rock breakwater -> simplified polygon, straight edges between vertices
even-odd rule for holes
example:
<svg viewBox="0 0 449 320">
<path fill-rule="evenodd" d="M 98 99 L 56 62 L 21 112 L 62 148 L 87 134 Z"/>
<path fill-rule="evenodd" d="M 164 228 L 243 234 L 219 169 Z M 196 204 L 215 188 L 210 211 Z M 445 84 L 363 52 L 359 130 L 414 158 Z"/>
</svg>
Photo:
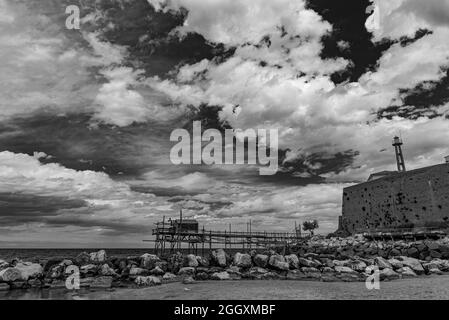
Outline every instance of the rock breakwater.
<svg viewBox="0 0 449 320">
<path fill-rule="evenodd" d="M 10 261 L 0 260 L 0 291 L 31 288 L 65 288 L 68 277 L 73 277 L 73 270 L 79 270 L 80 287 L 87 288 L 139 287 L 160 285 L 168 282 L 181 281 L 186 284 L 192 284 L 198 281 L 211 280 L 223 281 L 228 280 L 264 280 L 279 279 L 321 281 L 325 282 L 338 281 L 352 282 L 365 280 L 375 270 L 379 270 L 380 281 L 385 281 L 436 274 L 443 274 L 449 271 L 449 238 L 419 241 L 369 241 L 361 237 L 323 239 L 316 237 L 301 244 L 291 247 L 287 253 L 281 254 L 272 250 L 241 252 L 231 255 L 221 249 L 214 250 L 206 256 L 186 255 L 179 253 L 172 254 L 163 258 L 153 254 L 125 257 L 109 257 L 104 250 L 90 253 L 84 252 L 73 259 L 66 259 L 62 257 L 30 262 L 17 259 Z"/>
</svg>

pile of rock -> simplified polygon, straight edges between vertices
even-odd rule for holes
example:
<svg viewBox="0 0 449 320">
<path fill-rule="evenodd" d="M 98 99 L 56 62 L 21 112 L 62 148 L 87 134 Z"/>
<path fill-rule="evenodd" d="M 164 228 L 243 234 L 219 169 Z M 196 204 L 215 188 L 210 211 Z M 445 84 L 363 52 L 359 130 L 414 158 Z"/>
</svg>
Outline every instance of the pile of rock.
<svg viewBox="0 0 449 320">
<path fill-rule="evenodd" d="M 392 258 L 398 256 L 404 256 L 429 261 L 433 259 L 449 259 L 449 237 L 436 240 L 429 240 L 407 241 L 403 240 L 393 241 L 370 241 L 360 235 L 357 236 L 344 238 L 333 238 L 327 239 L 320 237 L 315 237 L 302 244 L 295 247 L 294 252 L 299 255 L 303 255 L 307 253 L 328 254 L 334 255 L 340 258 L 349 258 L 355 256 L 370 258 L 378 256 L 386 258 Z"/>
<path fill-rule="evenodd" d="M 421 259 L 403 255 L 396 255 L 392 257 L 378 256 L 363 257 L 356 255 L 350 257 L 340 254 L 318 253 L 312 252 L 299 255 L 295 254 L 281 255 L 273 251 L 244 253 L 237 253 L 232 256 L 221 249 L 213 251 L 206 257 L 176 253 L 164 259 L 152 254 L 122 258 L 107 256 L 104 250 L 92 253 L 82 253 L 72 260 L 59 258 L 50 259 L 39 263 L 25 262 L 15 259 L 9 263 L 0 259 L 0 290 L 37 287 L 56 288 L 64 288 L 71 277 L 79 271 L 80 287 L 85 288 L 97 288 L 154 286 L 173 281 L 181 281 L 188 284 L 203 280 L 228 280 L 251 279 L 261 280 L 276 279 L 328 281 L 363 281 L 375 270 L 380 271 L 380 280 L 391 280 L 422 275 L 439 274 L 449 271 L 449 261 L 441 258 Z"/>
</svg>

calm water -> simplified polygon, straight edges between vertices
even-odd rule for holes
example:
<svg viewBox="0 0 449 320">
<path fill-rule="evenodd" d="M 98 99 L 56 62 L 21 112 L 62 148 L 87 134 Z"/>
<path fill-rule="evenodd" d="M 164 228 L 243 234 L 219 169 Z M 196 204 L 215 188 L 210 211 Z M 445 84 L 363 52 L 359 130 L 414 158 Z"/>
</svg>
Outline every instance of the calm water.
<svg viewBox="0 0 449 320">
<path fill-rule="evenodd" d="M 15 258 L 19 258 L 26 261 L 36 262 L 50 258 L 58 257 L 63 258 L 72 259 L 82 252 L 95 252 L 101 249 L 84 248 L 74 249 L 12 249 L 0 248 L 0 259 L 8 261 Z M 154 254 L 154 248 L 108 248 L 104 249 L 109 257 L 118 257 L 139 256 L 146 253 Z M 245 252 L 248 250 L 234 248 L 232 249 L 226 249 L 226 253 L 232 254 L 238 252 Z M 188 249 L 183 248 L 179 250 L 182 253 L 189 253 Z M 206 249 L 204 251 L 204 255 L 208 254 L 210 250 Z M 197 252 L 198 255 L 202 255 L 201 248 Z"/>
<path fill-rule="evenodd" d="M 8 261 L 15 258 L 19 258 L 23 260 L 30 261 L 37 261 L 55 257 L 60 257 L 70 259 L 72 259 L 82 252 L 94 252 L 101 249 L 91 249 L 93 248 L 86 249 L 80 248 L 78 249 L 0 249 L 0 259 Z M 145 249 L 146 248 L 132 249 L 117 249 L 105 249 L 108 256 L 126 257 L 129 256 L 141 255 L 145 253 L 152 253 L 155 251 L 151 248 Z"/>
</svg>

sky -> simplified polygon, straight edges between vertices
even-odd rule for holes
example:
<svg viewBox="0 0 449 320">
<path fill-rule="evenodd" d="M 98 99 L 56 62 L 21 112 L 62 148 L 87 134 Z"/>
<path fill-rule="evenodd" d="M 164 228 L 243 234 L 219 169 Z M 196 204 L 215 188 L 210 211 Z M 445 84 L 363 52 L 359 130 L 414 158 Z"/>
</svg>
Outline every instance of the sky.
<svg viewBox="0 0 449 320">
<path fill-rule="evenodd" d="M 150 239 L 152 226 L 163 217 L 176 217 L 182 208 L 184 217 L 196 219 L 207 229 L 221 230 L 232 224 L 234 230 L 245 230 L 247 221 L 251 220 L 253 230 L 293 231 L 294 222 L 318 219 L 321 235 L 335 231 L 340 213 L 343 188 L 366 180 L 371 173 L 396 169 L 391 139 L 397 134 L 403 137 L 407 170 L 440 163 L 449 151 L 449 0 L 351 0 L 343 1 L 317 0 L 0 0 L 0 247 L 136 247 L 149 246 L 142 239 Z M 179 128 L 192 129 L 192 121 L 201 121 L 204 129 L 277 129 L 279 134 L 279 171 L 273 176 L 261 176 L 255 165 L 175 165 L 170 162 L 171 132 Z M 66 28 L 66 7 L 70 5 L 80 6 L 80 30 Z"/>
</svg>

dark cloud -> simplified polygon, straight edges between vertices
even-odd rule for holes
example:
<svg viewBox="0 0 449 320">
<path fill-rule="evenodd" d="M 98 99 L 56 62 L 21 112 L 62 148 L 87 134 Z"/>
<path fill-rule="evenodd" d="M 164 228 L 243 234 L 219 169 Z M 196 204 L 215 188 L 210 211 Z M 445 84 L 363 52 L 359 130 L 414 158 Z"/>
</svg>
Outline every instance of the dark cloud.
<svg viewBox="0 0 449 320">
<path fill-rule="evenodd" d="M 288 185 L 304 185 L 325 182 L 325 178 L 322 177 L 322 175 L 333 173 L 337 174 L 343 171 L 352 165 L 359 154 L 359 152 L 354 150 L 348 150 L 331 154 L 324 152 L 318 152 L 310 154 L 302 154 L 297 158 L 290 160 L 286 160 L 287 152 L 288 150 L 281 150 L 279 153 L 279 163 L 280 169 L 274 176 L 260 176 L 260 180 Z"/>
<path fill-rule="evenodd" d="M 165 188 L 154 186 L 136 186 L 132 185 L 131 190 L 136 192 L 149 194 L 153 194 L 157 196 L 164 197 L 185 196 L 193 196 L 198 194 L 201 192 L 195 192 L 183 189 L 184 188 L 169 187 L 171 188 Z"/>
<path fill-rule="evenodd" d="M 125 218 L 119 218 L 97 219 L 91 217 L 92 210 L 84 200 L 53 196 L 43 196 L 28 194 L 4 193 L 0 193 L 0 222 L 2 226 L 18 226 L 31 223 L 39 223 L 49 227 L 63 227 L 72 226 L 84 228 L 101 228 L 103 233 L 108 234 L 112 233 L 116 234 L 137 233 L 141 234 L 148 231 L 148 226 L 136 223 L 131 223 Z"/>
<path fill-rule="evenodd" d="M 47 163 L 52 162 L 59 163 L 68 168 L 79 170 L 103 171 L 112 175 L 136 175 L 152 167 L 161 156 L 165 155 L 168 162 L 169 148 L 169 138 L 171 130 L 176 127 L 176 124 L 165 123 L 163 124 L 150 121 L 143 124 L 136 124 L 123 128 L 107 125 L 92 126 L 91 114 L 58 114 L 42 111 L 32 115 L 15 118 L 0 125 L 7 134 L 0 134 L 0 151 L 9 151 L 17 153 L 24 153 L 32 155 L 36 151 L 43 152 L 53 157 L 42 161 Z"/>
<path fill-rule="evenodd" d="M 372 34 L 367 31 L 365 27 L 365 21 L 371 13 L 366 13 L 366 9 L 370 4 L 370 0 L 351 0 L 343 1 L 321 0 L 308 0 L 308 7 L 321 15 L 323 19 L 329 22 L 333 25 L 333 30 L 331 34 L 323 38 L 323 42 L 324 48 L 321 54 L 322 58 L 333 58 L 342 57 L 352 62 L 345 71 L 333 74 L 331 78 L 336 83 L 347 81 L 353 82 L 358 80 L 365 72 L 376 69 L 378 59 L 381 57 L 383 52 L 390 48 L 393 42 L 389 40 L 385 40 L 378 43 L 371 42 Z M 338 45 L 342 40 L 349 44 L 349 49 L 343 49 Z"/>
<path fill-rule="evenodd" d="M 64 197 L 52 196 L 43 196 L 30 194 L 10 193 L 0 193 L 0 220 L 2 224 L 15 225 L 25 223 L 42 221 L 43 217 L 55 216 L 59 214 L 60 210 L 67 209 L 77 209 L 87 207 L 87 203 L 83 200 L 77 199 L 69 199 Z"/>
<path fill-rule="evenodd" d="M 404 36 L 400 38 L 397 42 L 399 42 L 400 43 L 402 47 L 404 47 L 413 43 L 424 37 L 433 33 L 431 30 L 424 29 L 420 29 L 417 31 L 416 32 L 414 37 L 410 37 Z"/>
<path fill-rule="evenodd" d="M 134 224 L 130 223 L 125 219 L 95 219 L 72 215 L 59 215 L 61 216 L 47 217 L 43 218 L 41 222 L 42 222 L 49 226 L 54 227 L 61 227 L 72 226 L 84 228 L 99 228 L 104 229 L 100 232 L 105 235 L 137 234 L 141 234 L 150 232 L 148 225 L 138 224 Z"/>
<path fill-rule="evenodd" d="M 127 63 L 145 70 L 147 76 L 157 75 L 163 77 L 169 77 L 176 67 L 183 64 L 192 64 L 205 59 L 217 59 L 221 61 L 233 54 L 234 48 L 226 48 L 220 44 L 213 44 L 205 40 L 203 36 L 193 33 L 187 35 L 181 38 L 171 33 L 175 28 L 184 24 L 187 12 L 183 9 L 179 12 L 155 12 L 154 8 L 146 0 L 124 1 L 97 1 L 96 7 L 104 13 L 95 23 L 95 28 L 106 29 L 101 37 L 111 43 L 129 47 L 130 58 Z M 111 21 L 114 25 L 114 29 L 106 28 Z"/>
<path fill-rule="evenodd" d="M 203 206 L 208 206 L 211 211 L 215 211 L 223 208 L 230 207 L 233 203 L 234 202 L 224 201 L 203 201 L 195 199 L 181 197 L 177 196 L 167 200 L 168 202 L 179 203 L 185 201 L 192 201 L 198 204 L 199 206 L 199 210 L 201 210 L 200 206 L 205 205 Z"/>
<path fill-rule="evenodd" d="M 438 108 L 449 102 L 449 69 L 445 68 L 441 70 L 443 77 L 438 81 L 425 81 L 410 89 L 400 89 L 402 105 L 395 105 L 380 109 L 377 113 L 377 118 L 380 119 L 384 118 L 391 119 L 395 116 L 415 120 L 423 116 L 430 118 L 440 117 L 445 113 Z"/>
</svg>

